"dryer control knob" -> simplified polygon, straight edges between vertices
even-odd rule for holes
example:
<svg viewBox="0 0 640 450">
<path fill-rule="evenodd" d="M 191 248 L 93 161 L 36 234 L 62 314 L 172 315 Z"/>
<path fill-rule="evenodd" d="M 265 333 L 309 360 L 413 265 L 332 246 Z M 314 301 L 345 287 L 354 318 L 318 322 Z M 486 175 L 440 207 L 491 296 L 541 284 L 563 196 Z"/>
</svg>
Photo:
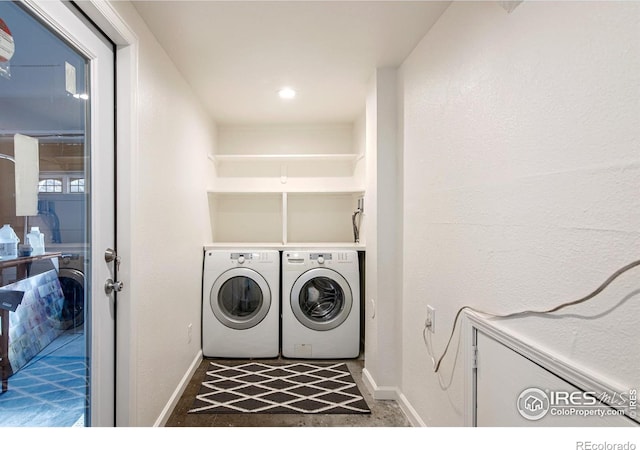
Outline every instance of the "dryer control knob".
<svg viewBox="0 0 640 450">
<path fill-rule="evenodd" d="M 243 264 L 245 261 L 245 257 L 243 256 L 239 256 L 238 258 L 238 262 L 239 264 Z"/>
<path fill-rule="evenodd" d="M 323 257 L 321 256 L 320 255 L 317 259 L 317 262 L 320 264 L 324 264 L 325 261 Z"/>
</svg>

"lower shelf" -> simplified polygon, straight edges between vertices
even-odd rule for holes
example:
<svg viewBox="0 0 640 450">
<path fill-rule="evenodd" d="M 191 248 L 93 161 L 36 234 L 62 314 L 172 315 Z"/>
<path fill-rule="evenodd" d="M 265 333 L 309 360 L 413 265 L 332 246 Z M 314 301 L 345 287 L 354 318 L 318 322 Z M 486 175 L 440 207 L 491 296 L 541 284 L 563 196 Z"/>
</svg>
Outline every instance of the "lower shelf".
<svg viewBox="0 0 640 450">
<path fill-rule="evenodd" d="M 241 242 L 218 242 L 204 245 L 204 250 L 210 250 L 218 248 L 228 249 L 226 248 L 270 249 L 275 250 L 298 249 L 307 248 L 330 249 L 351 249 L 359 251 L 367 250 L 365 244 L 361 243 L 346 243 L 342 242 L 336 243 L 332 242 L 316 243 L 263 243 Z"/>
<path fill-rule="evenodd" d="M 271 249 L 273 243 L 282 248 L 307 247 L 327 248 L 327 245 L 342 248 L 363 247 L 354 243 L 353 220 L 358 204 L 365 193 L 361 192 L 339 192 L 289 193 L 285 192 L 245 193 L 209 193 L 209 202 L 212 236 L 212 242 L 223 243 L 267 243 Z M 364 216 L 360 215 L 360 226 L 362 230 Z"/>
</svg>

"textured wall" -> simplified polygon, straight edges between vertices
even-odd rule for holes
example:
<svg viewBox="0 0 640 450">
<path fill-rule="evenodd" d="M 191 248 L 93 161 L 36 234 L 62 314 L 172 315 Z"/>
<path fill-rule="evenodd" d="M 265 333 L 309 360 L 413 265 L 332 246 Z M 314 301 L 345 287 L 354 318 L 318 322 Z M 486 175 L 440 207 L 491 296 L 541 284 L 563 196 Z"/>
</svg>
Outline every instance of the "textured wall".
<svg viewBox="0 0 640 450">
<path fill-rule="evenodd" d="M 464 409 L 462 347 L 456 358 L 457 338 L 442 366 L 440 380 L 433 374 L 421 335 L 427 303 L 435 306 L 437 315 L 434 343 L 438 356 L 443 350 L 455 312 L 462 304 L 497 312 L 547 308 L 586 295 L 622 265 L 640 257 L 640 36 L 640 5 L 633 2 L 524 2 L 509 15 L 497 2 L 454 2 L 401 67 L 403 94 L 404 183 L 403 372 L 402 391 L 427 425 L 463 425 Z M 624 275 L 592 302 L 553 316 L 500 321 L 500 326 L 598 378 L 626 387 L 640 386 L 640 359 L 637 320 L 640 315 L 639 270 Z"/>
<path fill-rule="evenodd" d="M 130 283 L 127 289 L 133 318 L 134 342 L 130 343 L 137 355 L 134 371 L 137 406 L 129 425 L 150 426 L 154 424 L 200 349 L 202 262 L 204 244 L 212 240 L 206 188 L 212 173 L 207 155 L 214 152 L 214 125 L 175 66 L 164 52 L 130 3 L 126 2 L 112 2 L 114 7 L 139 38 L 139 59 L 137 92 L 138 108 L 137 122 L 139 137 L 135 156 L 125 155 L 137 162 L 130 180 L 120 180 L 120 188 L 127 189 L 123 183 L 129 184 L 131 208 L 136 213 L 131 218 L 130 236 L 132 261 L 123 261 Z M 187 324 L 192 324 L 192 342 L 187 342 Z"/>
</svg>

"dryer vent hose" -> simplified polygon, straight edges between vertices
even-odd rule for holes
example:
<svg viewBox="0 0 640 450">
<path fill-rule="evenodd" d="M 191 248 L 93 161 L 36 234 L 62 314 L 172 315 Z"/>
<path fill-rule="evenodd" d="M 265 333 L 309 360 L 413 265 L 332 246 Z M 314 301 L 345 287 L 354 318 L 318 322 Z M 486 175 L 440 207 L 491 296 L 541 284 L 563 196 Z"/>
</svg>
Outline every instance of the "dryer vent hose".
<svg viewBox="0 0 640 450">
<path fill-rule="evenodd" d="M 359 243 L 359 233 L 361 212 L 360 208 L 353 213 L 352 218 L 353 231 L 354 237 L 354 241 L 355 243 Z"/>
</svg>

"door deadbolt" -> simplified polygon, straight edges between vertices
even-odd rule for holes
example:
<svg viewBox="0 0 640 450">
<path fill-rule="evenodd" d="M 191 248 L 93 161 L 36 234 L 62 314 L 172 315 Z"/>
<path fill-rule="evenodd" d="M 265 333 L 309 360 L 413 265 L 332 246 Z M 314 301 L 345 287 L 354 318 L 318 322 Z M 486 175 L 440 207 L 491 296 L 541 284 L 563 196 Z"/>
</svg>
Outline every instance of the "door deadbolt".
<svg viewBox="0 0 640 450">
<path fill-rule="evenodd" d="M 118 258 L 117 254 L 115 250 L 111 248 L 107 248 L 105 251 L 105 261 L 108 263 L 110 263 L 114 261 Z"/>
<path fill-rule="evenodd" d="M 105 251 L 105 260 L 108 264 L 114 262 L 115 262 L 115 267 L 117 272 L 119 269 L 121 260 L 120 256 L 118 256 L 116 251 L 115 250 L 111 248 L 107 248 Z"/>
</svg>

